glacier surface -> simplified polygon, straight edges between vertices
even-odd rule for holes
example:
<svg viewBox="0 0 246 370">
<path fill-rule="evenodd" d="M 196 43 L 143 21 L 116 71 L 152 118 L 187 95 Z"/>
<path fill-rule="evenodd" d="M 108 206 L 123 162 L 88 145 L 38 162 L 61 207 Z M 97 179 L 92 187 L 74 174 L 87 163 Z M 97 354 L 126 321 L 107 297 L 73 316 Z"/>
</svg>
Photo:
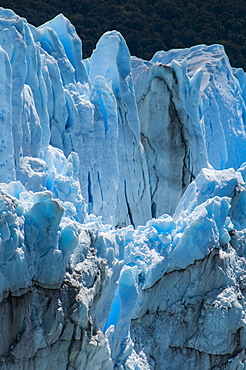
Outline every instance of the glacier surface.
<svg viewBox="0 0 246 370">
<path fill-rule="evenodd" d="M 201 45 L 182 50 L 160 51 L 149 62 L 131 56 L 124 39 L 117 31 L 106 32 L 100 39 L 90 58 L 83 60 L 82 43 L 71 23 L 62 14 L 36 29 L 10 10 L 0 8 L 0 315 L 0 368 L 4 370 L 50 369 L 65 370 L 130 370 L 217 369 L 239 370 L 246 368 L 246 117 L 245 107 L 246 89 L 244 70 L 232 68 L 221 45 Z"/>
</svg>

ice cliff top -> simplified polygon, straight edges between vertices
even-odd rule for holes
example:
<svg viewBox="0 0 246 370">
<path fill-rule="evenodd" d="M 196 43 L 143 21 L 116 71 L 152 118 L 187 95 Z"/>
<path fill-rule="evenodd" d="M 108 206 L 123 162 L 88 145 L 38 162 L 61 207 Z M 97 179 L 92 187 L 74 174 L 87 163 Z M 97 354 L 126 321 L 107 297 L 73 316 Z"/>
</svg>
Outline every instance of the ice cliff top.
<svg viewBox="0 0 246 370">
<path fill-rule="evenodd" d="M 149 62 L 130 56 L 125 40 L 117 31 L 106 32 L 101 38 L 89 59 L 82 59 L 82 43 L 70 22 L 62 14 L 36 29 L 10 10 L 0 8 L 0 274 L 1 320 L 7 317 L 0 336 L 0 362 L 4 369 L 84 369 L 89 370 L 136 369 L 206 369 L 232 363 L 235 369 L 245 365 L 246 334 L 245 329 L 245 292 L 246 188 L 245 75 L 242 69 L 233 69 L 221 45 L 202 45 L 183 50 L 159 51 Z M 10 312 L 15 300 L 23 300 L 11 318 Z"/>
</svg>

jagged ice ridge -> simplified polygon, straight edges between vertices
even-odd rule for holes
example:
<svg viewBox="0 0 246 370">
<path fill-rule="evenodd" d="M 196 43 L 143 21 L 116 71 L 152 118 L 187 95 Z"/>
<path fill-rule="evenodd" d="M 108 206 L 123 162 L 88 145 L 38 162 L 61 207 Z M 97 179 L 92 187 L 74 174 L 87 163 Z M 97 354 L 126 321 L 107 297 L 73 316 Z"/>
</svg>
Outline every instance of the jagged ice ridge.
<svg viewBox="0 0 246 370">
<path fill-rule="evenodd" d="M 0 8 L 0 288 L 0 369 L 156 370 L 187 369 L 246 369 L 246 155 L 245 74 L 243 70 L 232 68 L 221 45 L 200 45 L 188 49 L 157 52 L 150 62 L 132 57 L 122 36 L 116 31 L 107 32 L 101 38 L 89 59 L 82 60 L 82 43 L 70 22 L 62 14 L 37 29 L 9 10 Z"/>
</svg>

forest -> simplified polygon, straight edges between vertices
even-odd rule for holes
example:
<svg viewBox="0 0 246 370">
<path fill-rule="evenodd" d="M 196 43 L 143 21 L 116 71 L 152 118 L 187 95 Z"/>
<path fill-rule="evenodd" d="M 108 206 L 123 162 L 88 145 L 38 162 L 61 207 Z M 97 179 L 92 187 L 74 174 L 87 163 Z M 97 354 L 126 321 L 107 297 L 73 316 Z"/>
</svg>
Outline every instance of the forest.
<svg viewBox="0 0 246 370">
<path fill-rule="evenodd" d="M 154 53 L 159 50 L 168 50 L 174 48 L 184 48 L 199 44 L 211 44 L 218 43 L 224 46 L 233 67 L 241 67 L 246 71 L 246 30 L 245 26 L 246 12 L 246 0 L 214 0 L 202 1 L 194 0 L 190 1 L 180 0 L 173 1 L 168 0 L 60 0 L 0 0 L 0 6 L 10 8 L 35 26 L 39 26 L 60 13 L 64 14 L 76 28 L 77 32 L 83 43 L 83 57 L 86 58 L 90 56 L 98 40 L 104 32 L 114 29 L 122 33 L 128 45 L 131 54 L 144 59 L 151 59 Z"/>
</svg>

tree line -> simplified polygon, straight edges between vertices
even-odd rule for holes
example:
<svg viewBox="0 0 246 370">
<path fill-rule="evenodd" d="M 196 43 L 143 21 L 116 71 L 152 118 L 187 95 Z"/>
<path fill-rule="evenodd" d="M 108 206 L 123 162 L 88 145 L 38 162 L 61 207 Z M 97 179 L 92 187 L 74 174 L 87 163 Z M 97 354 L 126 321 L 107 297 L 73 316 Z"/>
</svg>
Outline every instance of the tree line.
<svg viewBox="0 0 246 370">
<path fill-rule="evenodd" d="M 214 0 L 202 1 L 194 0 L 190 1 L 184 0 L 104 0 L 21 0 L 0 0 L 0 6 L 10 8 L 33 25 L 38 26 L 60 13 L 64 14 L 76 28 L 77 32 L 83 42 L 83 58 L 89 57 L 95 47 L 98 40 L 104 32 L 115 29 L 120 32 L 126 40 L 131 54 L 149 60 L 156 51 L 188 47 L 199 44 L 208 44 L 221 43 L 224 47 L 233 67 L 241 67 L 246 71 L 246 30 L 245 26 L 246 12 L 246 0 Z"/>
</svg>

